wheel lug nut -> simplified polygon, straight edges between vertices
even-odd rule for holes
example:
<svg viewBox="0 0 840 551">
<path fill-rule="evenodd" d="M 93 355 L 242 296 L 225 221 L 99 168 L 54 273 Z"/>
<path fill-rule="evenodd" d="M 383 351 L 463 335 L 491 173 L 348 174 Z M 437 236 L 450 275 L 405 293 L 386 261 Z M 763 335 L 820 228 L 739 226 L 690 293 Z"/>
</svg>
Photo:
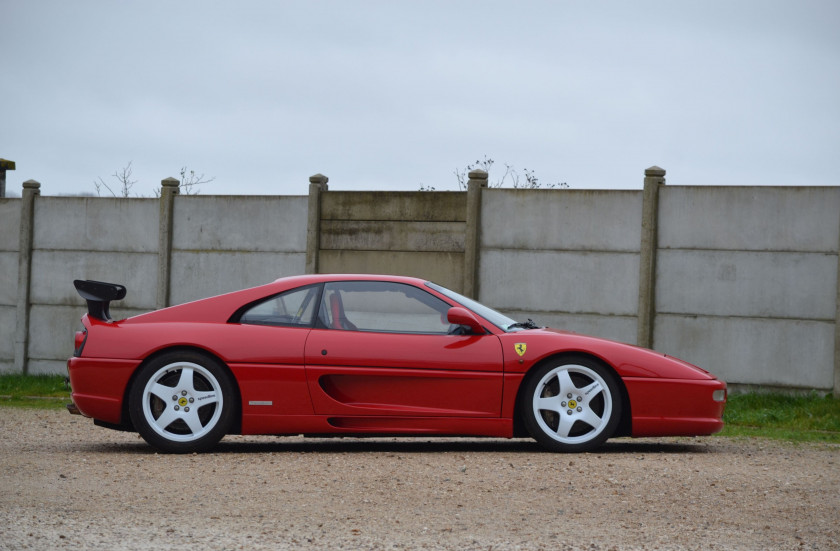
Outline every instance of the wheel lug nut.
<svg viewBox="0 0 840 551">
<path fill-rule="evenodd" d="M 187 395 L 187 391 L 186 390 L 182 390 L 181 393 L 182 396 L 186 396 Z"/>
<path fill-rule="evenodd" d="M 177 404 L 175 407 L 174 405 L 174 409 L 177 411 L 181 409 L 180 408 Z"/>
<path fill-rule="evenodd" d="M 190 408 L 189 407 L 185 407 L 184 410 L 184 412 L 189 412 L 190 410 Z"/>
<path fill-rule="evenodd" d="M 573 395 L 571 394 L 573 393 L 568 393 L 567 396 L 568 399 L 571 399 Z"/>
<path fill-rule="evenodd" d="M 177 395 L 173 395 L 172 398 L 173 401 L 177 401 Z"/>
<path fill-rule="evenodd" d="M 576 410 L 577 412 L 581 412 L 582 410 L 582 408 L 581 407 L 577 407 Z"/>
<path fill-rule="evenodd" d="M 568 415 L 572 415 L 573 411 L 570 409 L 566 411 L 568 412 L 567 413 Z"/>
<path fill-rule="evenodd" d="M 578 402 L 581 402 L 582 401 L 582 397 L 580 396 L 578 396 L 577 399 Z"/>
<path fill-rule="evenodd" d="M 567 403 L 568 402 L 563 401 L 562 403 L 561 401 L 561 407 L 566 407 Z"/>
<path fill-rule="evenodd" d="M 192 398 L 189 398 L 189 403 L 193 403 L 194 402 L 194 398 L 190 397 Z"/>
</svg>

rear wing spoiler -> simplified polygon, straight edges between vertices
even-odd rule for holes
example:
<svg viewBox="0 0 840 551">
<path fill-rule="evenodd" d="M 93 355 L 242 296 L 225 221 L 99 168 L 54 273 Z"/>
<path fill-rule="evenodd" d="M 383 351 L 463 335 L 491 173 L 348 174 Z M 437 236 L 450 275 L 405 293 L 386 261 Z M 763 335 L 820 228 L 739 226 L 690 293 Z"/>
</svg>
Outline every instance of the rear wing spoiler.
<svg viewBox="0 0 840 551">
<path fill-rule="evenodd" d="M 126 294 L 126 289 L 123 285 L 89 280 L 74 280 L 74 285 L 80 296 L 86 300 L 90 317 L 105 321 L 111 321 L 109 309 L 110 302 L 113 300 L 120 300 L 124 298 Z"/>
</svg>

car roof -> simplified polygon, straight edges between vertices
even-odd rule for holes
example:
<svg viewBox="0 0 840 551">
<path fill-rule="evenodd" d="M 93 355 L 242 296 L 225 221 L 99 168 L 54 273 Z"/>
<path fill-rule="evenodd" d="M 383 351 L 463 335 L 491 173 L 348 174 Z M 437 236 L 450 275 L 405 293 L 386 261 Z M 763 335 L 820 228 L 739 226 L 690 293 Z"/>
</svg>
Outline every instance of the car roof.
<svg viewBox="0 0 840 551">
<path fill-rule="evenodd" d="M 427 280 L 419 278 L 406 276 L 381 274 L 364 274 L 342 273 L 340 274 L 313 274 L 301 275 L 279 278 L 273 283 L 288 283 L 298 285 L 303 285 L 315 283 L 338 281 L 386 281 L 404 283 L 415 285 L 423 285 Z"/>
</svg>

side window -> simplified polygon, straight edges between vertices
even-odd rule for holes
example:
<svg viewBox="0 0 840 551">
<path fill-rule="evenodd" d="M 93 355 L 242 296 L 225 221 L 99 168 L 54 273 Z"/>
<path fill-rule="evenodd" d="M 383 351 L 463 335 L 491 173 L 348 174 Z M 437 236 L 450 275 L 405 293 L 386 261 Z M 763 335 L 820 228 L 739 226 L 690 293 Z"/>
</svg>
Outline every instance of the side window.
<svg viewBox="0 0 840 551">
<path fill-rule="evenodd" d="M 451 326 L 447 320 L 447 315 L 450 305 L 427 292 L 411 285 L 388 282 L 355 281 L 326 283 L 319 316 L 321 324 L 327 328 L 358 331 L 404 333 L 447 334 L 450 330 Z"/>
<path fill-rule="evenodd" d="M 295 326 L 306 327 L 312 325 L 320 287 L 316 285 L 292 290 L 281 294 L 270 297 L 248 308 L 239 318 L 239 322 L 243 324 L 282 326 Z"/>
</svg>

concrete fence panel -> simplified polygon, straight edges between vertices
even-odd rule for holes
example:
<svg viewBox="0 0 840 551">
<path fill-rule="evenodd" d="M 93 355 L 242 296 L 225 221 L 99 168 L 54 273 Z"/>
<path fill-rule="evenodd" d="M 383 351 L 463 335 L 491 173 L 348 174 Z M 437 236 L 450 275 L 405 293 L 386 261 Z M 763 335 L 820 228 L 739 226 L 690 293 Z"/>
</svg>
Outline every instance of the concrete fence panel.
<svg viewBox="0 0 840 551">
<path fill-rule="evenodd" d="M 836 304 L 826 298 L 833 296 L 836 285 L 837 255 L 811 253 L 690 250 L 659 250 L 659 272 L 656 301 L 658 313 L 769 318 L 812 319 L 833 322 Z"/>
<path fill-rule="evenodd" d="M 318 268 L 319 273 L 349 272 L 354 273 L 379 273 L 414 276 L 429 279 L 457 290 L 463 290 L 466 224 L 466 194 L 459 192 L 326 192 L 321 194 L 319 229 Z"/>
<path fill-rule="evenodd" d="M 639 284 L 639 254 L 641 227 L 642 194 L 637 191 L 621 192 L 570 190 L 524 190 L 490 189 L 483 192 L 479 284 L 480 300 L 517 318 L 530 317 L 543 324 L 633 343 L 636 337 L 636 318 Z"/>
<path fill-rule="evenodd" d="M 72 351 L 74 331 L 80 328 L 79 318 L 85 310 L 85 303 L 72 286 L 73 279 L 91 279 L 124 284 L 128 290 L 126 299 L 114 304 L 112 314 L 116 319 L 155 309 L 155 289 L 147 283 L 153 281 L 157 272 L 157 225 L 158 201 L 150 199 L 39 197 L 34 208 L 29 323 L 27 354 L 29 373 L 47 373 L 63 371 L 68 351 Z"/>
<path fill-rule="evenodd" d="M 738 187 L 734 186 L 692 187 L 666 186 L 661 194 L 660 222 L 662 229 L 659 239 L 660 247 L 666 249 L 693 249 L 814 252 L 836 254 L 838 250 L 838 228 L 840 224 L 840 187 Z"/>
<path fill-rule="evenodd" d="M 732 385 L 758 386 L 797 389 L 815 389 L 829 391 L 833 388 L 834 325 L 829 323 L 800 320 L 784 320 L 765 318 L 712 317 L 660 314 L 656 320 L 656 350 L 675 355 L 711 371 Z"/>
<path fill-rule="evenodd" d="M 18 286 L 20 227 L 21 199 L 0 198 L 0 372 L 14 371 L 15 365 L 15 338 L 17 305 L 19 293 Z"/>
<path fill-rule="evenodd" d="M 174 202 L 170 294 L 172 305 L 271 282 L 277 278 L 304 272 L 306 256 L 307 197 L 176 196 Z"/>
<path fill-rule="evenodd" d="M 38 198 L 35 208 L 34 245 L 37 250 L 65 250 L 85 253 L 109 252 L 157 254 L 157 227 L 158 201 L 154 199 L 132 198 L 66 197 L 42 196 Z"/>
</svg>

